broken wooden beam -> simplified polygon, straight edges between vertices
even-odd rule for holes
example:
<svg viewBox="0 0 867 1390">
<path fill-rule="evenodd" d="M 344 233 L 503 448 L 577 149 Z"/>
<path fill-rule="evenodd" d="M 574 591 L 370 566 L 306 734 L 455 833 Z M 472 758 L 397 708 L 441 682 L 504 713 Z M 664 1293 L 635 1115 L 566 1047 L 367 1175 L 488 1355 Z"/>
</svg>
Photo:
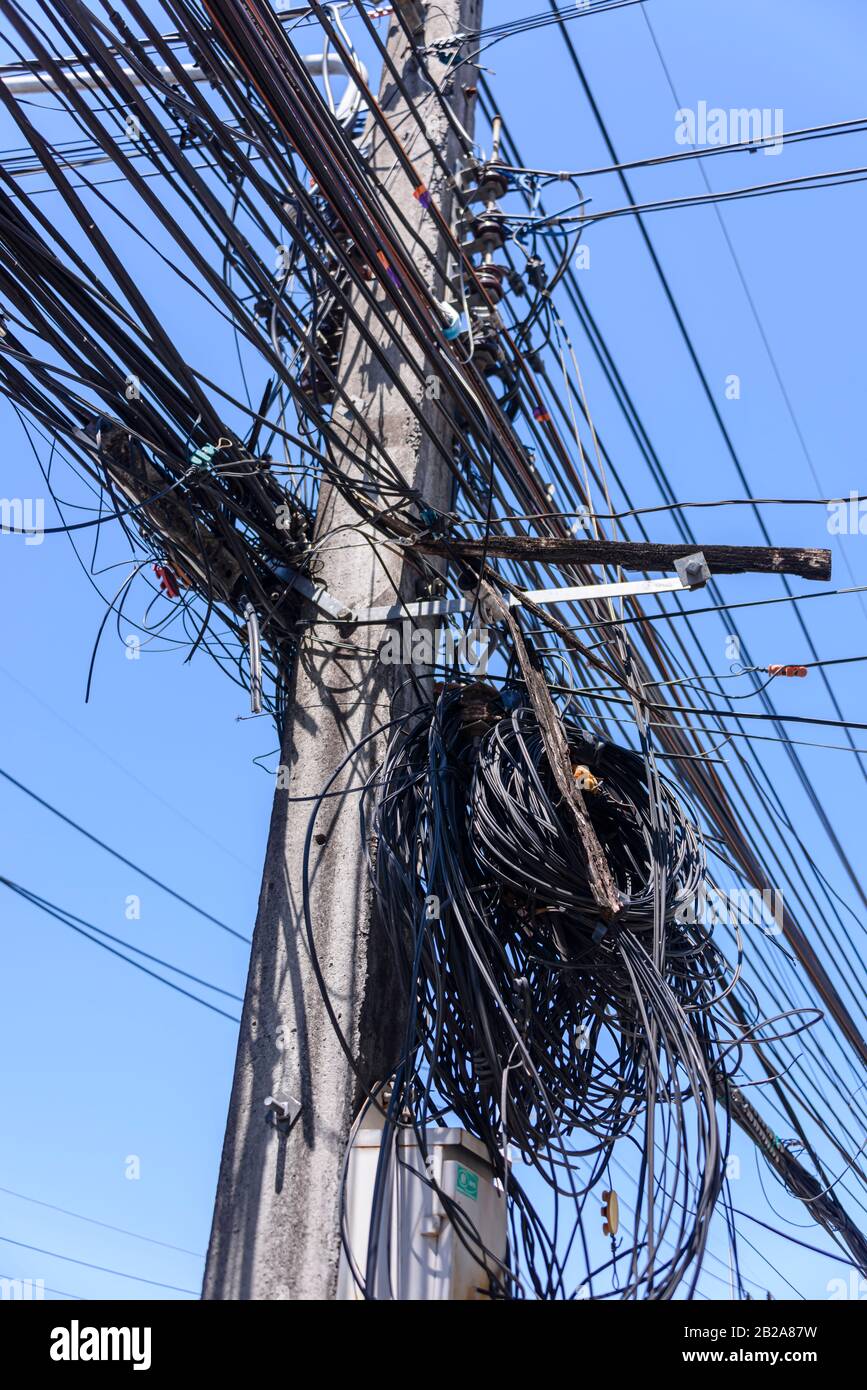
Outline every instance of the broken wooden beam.
<svg viewBox="0 0 867 1390">
<path fill-rule="evenodd" d="M 605 854 L 589 815 L 583 795 L 573 776 L 568 745 L 560 714 L 555 706 L 544 675 L 530 657 L 518 620 L 490 585 L 483 583 L 479 590 L 483 602 L 509 630 L 531 703 L 536 716 L 549 764 L 556 783 L 574 823 L 586 857 L 589 886 L 604 922 L 613 920 L 623 911 L 625 903 L 618 889 Z"/>
<path fill-rule="evenodd" d="M 828 580 L 831 575 L 831 551 L 827 549 L 634 542 L 543 536 L 508 536 L 494 535 L 487 540 L 452 537 L 417 536 L 410 541 L 414 548 L 425 553 L 468 561 L 486 558 L 564 565 L 609 565 L 632 571 L 653 572 L 674 570 L 676 560 L 702 552 L 712 574 L 761 573 L 785 574 L 818 581 Z"/>
</svg>

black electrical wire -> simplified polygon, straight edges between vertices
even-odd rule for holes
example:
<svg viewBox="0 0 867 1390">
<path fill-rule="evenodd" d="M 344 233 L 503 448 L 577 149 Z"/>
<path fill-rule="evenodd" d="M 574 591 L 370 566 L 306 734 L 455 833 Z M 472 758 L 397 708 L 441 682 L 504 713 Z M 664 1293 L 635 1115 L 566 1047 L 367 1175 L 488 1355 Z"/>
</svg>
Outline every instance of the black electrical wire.
<svg viewBox="0 0 867 1390">
<path fill-rule="evenodd" d="M 106 942 L 110 941 L 201 986 L 241 1002 L 240 997 L 108 933 L 65 909 L 61 908 L 0 874 L 0 883 L 29 903 L 114 956 L 201 1006 L 237 1024 L 239 1020 L 230 1014 L 127 956 Z"/>
</svg>

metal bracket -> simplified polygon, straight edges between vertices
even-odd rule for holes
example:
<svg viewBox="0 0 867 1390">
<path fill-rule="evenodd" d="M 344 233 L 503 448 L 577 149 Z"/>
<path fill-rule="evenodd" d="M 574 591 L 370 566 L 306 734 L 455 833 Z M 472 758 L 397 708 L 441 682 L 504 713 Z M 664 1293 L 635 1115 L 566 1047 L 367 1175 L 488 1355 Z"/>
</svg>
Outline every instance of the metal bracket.
<svg viewBox="0 0 867 1390">
<path fill-rule="evenodd" d="M 683 591 L 702 586 L 710 577 L 710 571 L 701 552 L 676 561 L 677 576 L 661 578 L 583 585 L 527 591 L 502 596 L 503 603 L 510 608 L 520 607 L 527 602 L 543 605 Z M 434 618 L 469 612 L 478 608 L 478 598 L 472 594 L 462 598 L 421 600 L 375 607 L 352 609 L 303 575 L 286 567 L 283 572 L 290 575 L 290 587 L 308 598 L 313 605 L 333 620 L 342 623 L 380 625 L 406 618 Z"/>
<path fill-rule="evenodd" d="M 293 1096 L 285 1092 L 278 1092 L 271 1096 L 267 1097 L 264 1103 L 268 1114 L 272 1115 L 274 1123 L 292 1126 L 302 1110 L 302 1103 Z"/>
<path fill-rule="evenodd" d="M 338 622 L 355 621 L 353 610 L 335 598 L 324 588 L 315 584 L 309 578 L 289 565 L 280 567 L 279 577 L 286 580 L 289 591 L 297 592 L 308 599 L 314 606 Z"/>
</svg>

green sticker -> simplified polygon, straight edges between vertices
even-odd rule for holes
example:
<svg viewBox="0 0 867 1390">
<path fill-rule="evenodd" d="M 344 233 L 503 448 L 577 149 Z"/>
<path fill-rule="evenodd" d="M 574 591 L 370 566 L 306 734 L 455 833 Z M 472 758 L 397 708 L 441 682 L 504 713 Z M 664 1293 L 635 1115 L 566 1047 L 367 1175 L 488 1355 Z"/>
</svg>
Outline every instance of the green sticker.
<svg viewBox="0 0 867 1390">
<path fill-rule="evenodd" d="M 475 1201 L 478 1199 L 479 1181 L 478 1175 L 462 1165 L 457 1164 L 457 1192 Z"/>
</svg>

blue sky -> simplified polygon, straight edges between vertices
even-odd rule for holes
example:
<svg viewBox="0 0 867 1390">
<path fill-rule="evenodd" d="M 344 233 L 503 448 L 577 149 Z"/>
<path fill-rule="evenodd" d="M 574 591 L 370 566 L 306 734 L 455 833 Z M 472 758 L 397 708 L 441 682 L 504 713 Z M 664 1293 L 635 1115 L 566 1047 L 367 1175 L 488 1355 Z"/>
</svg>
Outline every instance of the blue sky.
<svg viewBox="0 0 867 1390">
<path fill-rule="evenodd" d="M 193 1252 L 166 1249 L 0 1193 L 0 1276 L 43 1279 L 48 1287 L 91 1297 L 182 1297 L 198 1293 L 234 1057 L 236 1027 L 111 957 L 0 886 L 0 996 L 7 1036 L 0 1103 L 0 1187 Z M 56 535 L 33 547 L 10 535 L 0 536 L 0 579 L 6 599 L 0 689 L 5 740 L 0 767 L 191 900 L 247 936 L 252 931 L 273 783 L 253 759 L 273 752 L 276 740 L 267 720 L 244 720 L 246 697 L 202 654 L 185 664 L 182 650 L 145 651 L 134 661 L 110 626 L 99 644 L 90 703 L 84 704 L 88 665 L 105 606 L 85 573 L 93 536 L 82 541 Z M 867 189 L 859 185 L 755 200 L 721 210 L 819 476 L 812 476 L 712 209 L 654 213 L 648 225 L 757 496 L 843 495 L 863 487 L 864 449 L 861 407 L 867 296 L 862 268 Z M 648 0 L 646 7 L 683 106 L 783 108 L 787 129 L 862 116 L 867 13 L 855 0 L 731 0 L 724 5 Z M 741 491 L 630 218 L 589 229 L 590 265 L 580 280 L 681 498 L 737 496 Z M 4 835 L 0 872 L 103 929 L 241 995 L 247 948 L 108 856 L 0 778 Z M 609 163 L 556 31 L 549 28 L 498 45 L 485 53 L 497 98 L 529 165 L 577 170 Z M 675 104 L 639 6 L 575 21 L 570 29 L 622 159 L 674 152 Z M 867 164 L 867 137 L 857 136 L 785 149 L 781 155 L 729 155 L 705 162 L 714 188 L 724 188 Z M 762 1254 L 810 1298 L 825 1298 L 827 1281 L 849 1271 L 789 1246 L 745 1222 L 744 1268 L 759 1296 L 791 1292 Z M 856 865 L 863 842 L 864 784 L 849 753 L 803 750 L 805 762 Z M 602 381 L 575 334 L 596 423 L 640 505 L 659 500 Z M 865 614 L 858 597 L 804 605 L 822 657 L 865 652 Z M 183 337 L 191 361 L 231 383 L 233 363 L 228 344 L 174 304 L 168 284 L 154 274 L 152 297 Z M 782 607 L 750 612 L 742 625 L 761 663 L 808 659 L 790 613 Z M 34 455 L 9 405 L 0 401 L 6 496 L 33 496 L 39 476 Z M 846 885 L 797 794 L 785 759 L 769 745 L 767 763 L 825 872 L 842 893 Z M 775 542 L 828 544 L 823 508 L 765 509 Z M 702 513 L 696 528 L 704 541 L 758 542 L 748 508 Z M 631 175 L 643 199 L 704 191 L 694 165 Z M 867 582 L 864 536 L 835 540 L 835 582 Z M 778 705 L 792 713 L 830 712 L 815 673 L 779 693 Z M 744 1160 L 735 1202 L 773 1223 L 746 1144 L 735 1143 Z M 863 666 L 836 669 L 833 686 L 850 718 L 864 718 Z M 804 1227 L 794 1234 L 824 1246 L 824 1237 L 764 1174 L 773 1208 Z M 726 1297 L 725 1246 L 716 1233 L 702 1293 Z M 777 595 L 778 582 L 754 577 L 728 580 L 724 593 L 733 600 Z M 158 1288 L 21 1249 L 13 1240 L 174 1287 Z M 622 205 L 615 179 L 585 181 L 595 209 Z M 709 616 L 702 630 L 717 670 L 725 670 L 724 626 Z M 487 0 L 486 21 L 525 13 L 528 6 Z M 121 563 L 123 549 L 108 536 L 99 549 L 106 566 Z M 741 399 L 725 400 L 725 378 L 741 377 Z M 111 593 L 126 571 L 110 569 L 101 581 Z M 139 920 L 124 915 L 130 894 L 142 900 Z M 141 587 L 130 609 L 139 618 L 149 597 Z M 842 743 L 838 730 L 802 735 Z M 660 516 L 657 537 L 673 538 L 669 522 Z M 208 995 L 236 1016 L 240 1005 Z M 84 502 L 71 480 L 64 495 Z"/>
</svg>

